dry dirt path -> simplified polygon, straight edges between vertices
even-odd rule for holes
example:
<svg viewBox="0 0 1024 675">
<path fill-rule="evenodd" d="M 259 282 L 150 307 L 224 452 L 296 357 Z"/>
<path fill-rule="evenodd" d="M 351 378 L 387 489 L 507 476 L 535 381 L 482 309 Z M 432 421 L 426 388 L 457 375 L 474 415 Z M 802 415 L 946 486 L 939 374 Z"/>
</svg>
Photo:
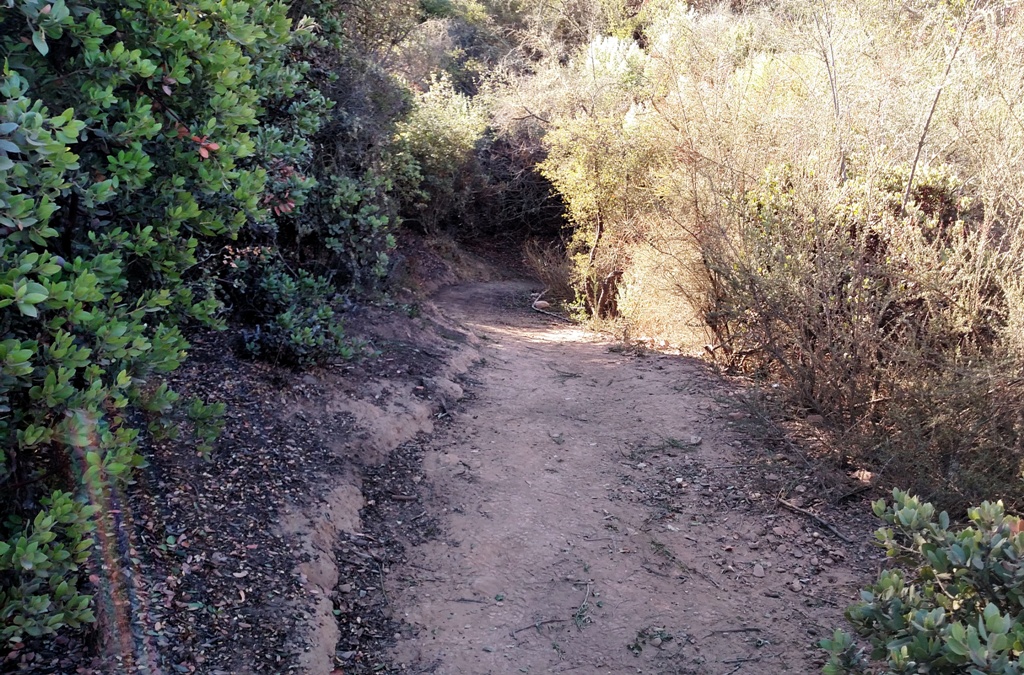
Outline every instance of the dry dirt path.
<svg viewBox="0 0 1024 675">
<path fill-rule="evenodd" d="M 409 564 L 389 574 L 388 600 L 395 617 L 411 627 L 394 647 L 393 660 L 410 671 L 446 674 L 560 673 L 818 673 L 818 652 L 810 646 L 841 623 L 841 609 L 854 595 L 859 576 L 850 563 L 867 553 L 862 532 L 847 532 L 858 544 L 849 546 L 805 516 L 773 509 L 774 497 L 758 492 L 775 479 L 797 500 L 807 499 L 796 464 L 743 440 L 721 384 L 700 361 L 677 356 L 624 354 L 603 338 L 528 310 L 529 285 L 502 283 L 459 286 L 441 292 L 435 300 L 442 312 L 464 324 L 481 338 L 484 362 L 453 425 L 428 441 L 423 468 L 427 508 L 440 518 L 443 535 L 409 550 Z"/>
</svg>

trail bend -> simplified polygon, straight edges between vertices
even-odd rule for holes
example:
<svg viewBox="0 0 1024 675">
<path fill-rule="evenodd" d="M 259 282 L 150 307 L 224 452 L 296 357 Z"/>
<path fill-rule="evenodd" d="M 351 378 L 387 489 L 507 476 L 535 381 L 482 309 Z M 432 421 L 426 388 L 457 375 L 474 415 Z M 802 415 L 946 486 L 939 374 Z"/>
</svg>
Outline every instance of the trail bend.
<svg viewBox="0 0 1024 675">
<path fill-rule="evenodd" d="M 770 510 L 775 497 L 759 493 L 767 471 L 789 472 L 772 478 L 789 481 L 794 469 L 786 458 L 769 456 L 738 431 L 725 384 L 699 360 L 672 355 L 626 353 L 601 336 L 529 311 L 529 283 L 507 282 L 455 286 L 434 297 L 440 311 L 466 326 L 481 339 L 483 360 L 453 425 L 429 440 L 422 471 L 430 493 L 425 506 L 440 514 L 443 535 L 409 550 L 410 560 L 387 592 L 394 616 L 412 627 L 393 648 L 393 660 L 413 672 L 448 674 L 557 673 L 817 673 L 820 654 L 811 646 L 841 623 L 841 610 L 856 593 L 857 574 L 847 562 L 858 553 L 798 514 Z"/>
</svg>

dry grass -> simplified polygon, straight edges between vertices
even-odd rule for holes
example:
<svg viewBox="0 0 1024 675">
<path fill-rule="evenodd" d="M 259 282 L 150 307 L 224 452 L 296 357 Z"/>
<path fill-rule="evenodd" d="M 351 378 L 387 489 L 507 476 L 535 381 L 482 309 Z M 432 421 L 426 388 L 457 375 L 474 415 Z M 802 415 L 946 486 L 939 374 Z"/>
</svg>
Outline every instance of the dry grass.
<svg viewBox="0 0 1024 675">
<path fill-rule="evenodd" d="M 526 241 L 523 251 L 528 267 L 545 286 L 545 298 L 557 301 L 570 302 L 575 296 L 575 292 L 570 282 L 572 269 L 563 247 L 556 243 L 546 243 L 536 239 Z"/>
</svg>

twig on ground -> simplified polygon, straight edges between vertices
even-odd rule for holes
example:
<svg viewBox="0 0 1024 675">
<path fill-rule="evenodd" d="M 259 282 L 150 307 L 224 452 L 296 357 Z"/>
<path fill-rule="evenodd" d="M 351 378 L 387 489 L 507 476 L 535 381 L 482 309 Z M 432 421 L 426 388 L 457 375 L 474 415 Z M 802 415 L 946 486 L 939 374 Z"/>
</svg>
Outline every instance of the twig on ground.
<svg viewBox="0 0 1024 675">
<path fill-rule="evenodd" d="M 701 571 L 695 568 L 689 567 L 681 563 L 673 557 L 673 561 L 685 572 L 696 574 L 700 576 L 713 585 L 717 589 L 721 589 L 721 587 L 713 578 Z"/>
<path fill-rule="evenodd" d="M 391 494 L 390 497 L 393 501 L 404 502 L 413 502 L 418 500 L 418 496 L 414 495 Z"/>
<path fill-rule="evenodd" d="M 847 544 L 854 544 L 853 540 L 844 535 L 833 526 L 815 514 L 807 510 L 797 506 L 783 499 L 779 498 L 778 503 L 790 510 L 803 515 L 807 516 L 832 533 Z"/>
<path fill-rule="evenodd" d="M 712 631 L 705 637 L 710 637 L 717 634 L 729 634 L 733 633 L 754 632 L 761 632 L 762 629 L 757 627 L 746 627 L 742 628 L 717 630 Z"/>
<path fill-rule="evenodd" d="M 571 324 L 577 324 L 574 320 L 532 305 L 531 304 L 531 308 L 535 311 L 552 317 Z M 537 300 L 533 301 L 537 303 Z"/>
<path fill-rule="evenodd" d="M 585 597 L 583 601 L 575 613 L 574 612 L 573 620 L 578 630 L 582 631 L 584 625 L 590 622 L 591 620 L 586 614 L 588 606 L 588 602 L 591 594 L 592 586 L 591 582 L 587 582 Z"/>
<path fill-rule="evenodd" d="M 385 584 L 385 580 L 383 567 L 383 563 L 378 563 L 378 570 L 380 578 L 381 585 L 381 589 L 384 600 L 387 607 L 390 607 L 390 602 L 386 591 Z"/>
<path fill-rule="evenodd" d="M 804 596 L 817 600 L 820 602 L 827 604 L 834 607 L 838 606 L 838 603 L 828 599 L 808 593 L 804 593 Z"/>
<path fill-rule="evenodd" d="M 539 621 L 528 626 L 512 631 L 512 636 L 535 627 L 540 634 L 540 626 L 557 623 L 568 622 L 570 619 L 552 619 L 550 620 Z"/>
<path fill-rule="evenodd" d="M 757 662 L 761 660 L 762 656 L 757 656 L 753 657 L 748 657 L 732 659 L 723 660 L 722 663 L 730 665 L 733 664 L 739 664 L 751 662 Z"/>
<path fill-rule="evenodd" d="M 870 485 L 862 485 L 853 490 L 846 493 L 835 500 L 835 504 L 841 504 L 845 501 L 851 498 L 868 490 L 873 486 Z"/>
</svg>

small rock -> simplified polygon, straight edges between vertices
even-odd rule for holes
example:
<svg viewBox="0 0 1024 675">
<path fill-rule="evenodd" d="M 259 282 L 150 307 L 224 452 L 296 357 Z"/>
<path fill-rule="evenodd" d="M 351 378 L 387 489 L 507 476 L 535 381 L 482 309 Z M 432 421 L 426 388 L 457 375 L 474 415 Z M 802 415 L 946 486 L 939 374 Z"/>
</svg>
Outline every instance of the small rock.
<svg viewBox="0 0 1024 675">
<path fill-rule="evenodd" d="M 662 639 L 657 637 L 656 637 L 651 640 L 649 644 L 654 647 L 660 647 L 662 643 Z"/>
<path fill-rule="evenodd" d="M 798 493 L 803 493 L 807 490 L 806 486 L 802 485 L 799 485 L 795 487 L 795 491 Z"/>
<path fill-rule="evenodd" d="M 823 416 L 817 414 L 807 415 L 806 421 L 810 424 L 816 426 L 823 426 L 825 422 Z"/>
<path fill-rule="evenodd" d="M 695 435 L 689 437 L 689 445 L 694 446 L 699 446 L 702 442 L 702 437 Z"/>
<path fill-rule="evenodd" d="M 793 550 L 793 556 L 798 559 L 803 559 L 804 555 L 801 551 L 797 550 Z"/>
<path fill-rule="evenodd" d="M 764 567 L 760 564 L 755 564 L 752 569 L 752 575 L 757 578 L 762 578 L 765 576 L 765 572 Z"/>
<path fill-rule="evenodd" d="M 795 593 L 799 593 L 802 591 L 803 587 L 799 580 L 794 579 L 788 586 L 791 591 Z"/>
<path fill-rule="evenodd" d="M 760 547 L 760 542 L 756 541 L 749 543 L 749 549 L 752 550 L 758 550 Z"/>
<path fill-rule="evenodd" d="M 780 477 L 774 473 L 770 473 L 766 475 L 766 479 L 772 481 L 779 481 Z"/>
<path fill-rule="evenodd" d="M 784 527 L 777 526 L 772 529 L 772 531 L 775 535 L 780 537 L 787 536 L 787 532 Z"/>
</svg>

